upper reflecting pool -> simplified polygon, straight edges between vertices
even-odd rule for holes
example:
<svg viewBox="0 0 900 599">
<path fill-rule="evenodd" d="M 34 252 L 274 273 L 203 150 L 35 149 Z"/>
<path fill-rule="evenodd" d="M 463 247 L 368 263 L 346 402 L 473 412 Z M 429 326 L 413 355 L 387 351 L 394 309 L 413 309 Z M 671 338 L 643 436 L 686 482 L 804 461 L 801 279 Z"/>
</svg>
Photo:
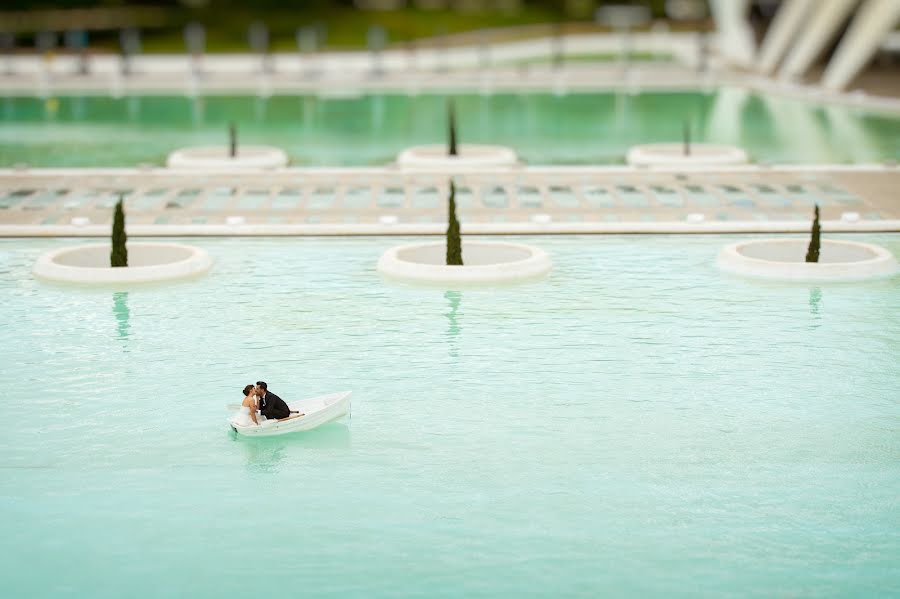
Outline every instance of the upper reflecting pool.
<svg viewBox="0 0 900 599">
<path fill-rule="evenodd" d="M 6 97 L 0 100 L 0 167 L 24 162 L 36 166 L 132 166 L 142 162 L 162 164 L 169 151 L 187 145 L 227 143 L 227 122 L 237 122 L 241 143 L 267 143 L 285 148 L 296 165 L 377 165 L 392 161 L 400 150 L 414 144 L 441 142 L 446 138 L 446 95 L 385 94 L 347 97 L 295 96 L 211 96 L 205 97 L 163 96 Z M 497 143 L 514 147 L 529 164 L 622 164 L 627 149 L 633 144 L 681 140 L 685 120 L 690 122 L 693 140 L 734 144 L 747 148 L 755 161 L 786 163 L 861 163 L 900 158 L 900 115 L 878 114 L 851 107 L 818 105 L 793 99 L 754 95 L 744 90 L 727 88 L 714 92 L 577 93 L 562 95 L 543 93 L 460 94 L 454 97 L 459 115 L 459 131 L 462 142 Z"/>
</svg>

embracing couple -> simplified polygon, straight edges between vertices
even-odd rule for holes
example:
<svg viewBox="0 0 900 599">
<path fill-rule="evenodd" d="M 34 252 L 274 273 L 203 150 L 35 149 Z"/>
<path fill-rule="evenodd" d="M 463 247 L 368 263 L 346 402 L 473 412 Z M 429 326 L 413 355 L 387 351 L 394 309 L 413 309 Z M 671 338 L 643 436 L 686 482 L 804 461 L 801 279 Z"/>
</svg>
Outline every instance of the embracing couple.
<svg viewBox="0 0 900 599">
<path fill-rule="evenodd" d="M 239 424 L 247 425 L 260 423 L 257 412 L 268 420 L 276 420 L 288 418 L 299 413 L 290 410 L 289 406 L 278 396 L 267 390 L 267 384 L 262 381 L 257 381 L 256 385 L 247 385 L 243 390 L 244 399 L 238 416 Z"/>
</svg>

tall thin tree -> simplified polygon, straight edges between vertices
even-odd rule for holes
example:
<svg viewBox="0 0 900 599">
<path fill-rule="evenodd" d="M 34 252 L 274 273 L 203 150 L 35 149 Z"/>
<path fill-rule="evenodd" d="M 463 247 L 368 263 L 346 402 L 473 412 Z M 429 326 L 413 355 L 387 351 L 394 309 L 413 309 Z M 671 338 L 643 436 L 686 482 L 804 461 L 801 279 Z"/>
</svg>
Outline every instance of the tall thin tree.
<svg viewBox="0 0 900 599">
<path fill-rule="evenodd" d="M 229 155 L 231 158 L 235 158 L 237 154 L 237 137 L 236 126 L 232 121 L 229 125 Z"/>
<path fill-rule="evenodd" d="M 448 148 L 448 155 L 453 156 L 458 156 L 457 145 L 457 134 L 456 127 L 455 106 L 453 101 L 448 101 L 448 133 L 449 137 Z"/>
<path fill-rule="evenodd" d="M 816 203 L 814 212 L 814 216 L 811 239 L 809 244 L 805 259 L 806 262 L 818 262 L 820 250 L 820 239 L 821 229 L 819 219 L 819 208 Z"/>
<path fill-rule="evenodd" d="M 446 237 L 446 265 L 463 265 L 461 242 L 460 225 L 456 214 L 455 185 L 452 179 L 450 182 L 450 193 L 448 203 L 448 227 Z"/>
<path fill-rule="evenodd" d="M 123 196 L 121 193 L 115 208 L 112 229 L 111 252 L 110 259 L 111 267 L 128 267 L 128 260 L 126 244 L 127 239 L 125 229 L 125 219 L 123 205 Z"/>
</svg>

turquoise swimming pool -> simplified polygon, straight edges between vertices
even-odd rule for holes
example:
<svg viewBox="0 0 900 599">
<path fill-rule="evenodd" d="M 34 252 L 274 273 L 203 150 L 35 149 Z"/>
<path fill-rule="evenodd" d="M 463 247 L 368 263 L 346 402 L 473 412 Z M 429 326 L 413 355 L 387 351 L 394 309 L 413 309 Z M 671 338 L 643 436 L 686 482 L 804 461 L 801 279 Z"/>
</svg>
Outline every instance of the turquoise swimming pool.
<svg viewBox="0 0 900 599">
<path fill-rule="evenodd" d="M 47 98 L 6 96 L 0 102 L 0 168 L 25 163 L 37 166 L 134 166 L 140 163 L 164 164 L 168 152 L 183 146 L 226 143 L 228 122 L 236 122 L 242 143 L 266 143 L 284 148 L 296 165 L 380 165 L 393 161 L 401 150 L 415 144 L 444 142 L 446 135 L 446 95 L 383 94 L 346 97 L 296 96 L 213 96 L 192 98 L 181 96 L 132 96 L 120 98 L 97 96 Z M 716 92 L 569 93 L 463 94 L 453 96 L 459 115 L 459 131 L 462 142 L 504 144 L 512 147 L 530 164 L 619 164 L 632 144 L 682 140 L 684 121 L 690 122 L 693 140 L 732 144 L 746 148 L 754 161 L 780 163 L 863 163 L 900 159 L 900 115 L 876 114 L 845 106 L 824 106 L 773 96 L 759 96 L 740 89 L 724 88 Z"/>
<path fill-rule="evenodd" d="M 217 260 L 210 276 L 193 282 L 120 291 L 67 288 L 34 281 L 29 271 L 38 254 L 72 240 L 0 240 L 0 291 L 4 300 L 0 381 L 7 396 L 0 474 L 0 587 L 8 597 L 286 596 L 447 597 L 650 595 L 879 595 L 899 588 L 897 498 L 900 494 L 900 318 L 900 279 L 818 286 L 751 282 L 722 275 L 712 262 L 729 236 L 600 236 L 515 238 L 547 249 L 557 266 L 547 279 L 521 286 L 462 290 L 412 287 L 382 281 L 374 270 L 376 259 L 398 239 L 193 239 Z M 286 400 L 349 388 L 354 391 L 353 419 L 303 436 L 251 442 L 229 436 L 225 404 L 238 401 L 241 386 L 261 378 Z M 867 235 L 873 241 L 900 255 L 900 235 Z"/>
</svg>

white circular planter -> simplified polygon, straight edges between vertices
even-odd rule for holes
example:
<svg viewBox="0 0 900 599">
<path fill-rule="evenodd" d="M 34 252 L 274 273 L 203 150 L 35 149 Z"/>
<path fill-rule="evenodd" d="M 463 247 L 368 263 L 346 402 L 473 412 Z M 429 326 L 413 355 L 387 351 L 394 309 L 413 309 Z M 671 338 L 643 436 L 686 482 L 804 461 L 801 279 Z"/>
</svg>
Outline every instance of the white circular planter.
<svg viewBox="0 0 900 599">
<path fill-rule="evenodd" d="M 516 282 L 542 276 L 551 270 L 552 262 L 544 250 L 528 245 L 504 242 L 476 241 L 464 240 L 462 244 L 463 266 L 446 266 L 446 245 L 445 241 L 408 244 L 394 247 L 386 251 L 378 261 L 377 270 L 386 276 L 403 281 L 439 284 L 475 284 Z"/>
<path fill-rule="evenodd" d="M 661 143 L 634 146 L 627 153 L 626 160 L 629 165 L 650 167 L 659 166 L 665 167 L 733 165 L 748 164 L 749 158 L 745 151 L 739 147 L 724 145 L 698 143 L 690 145 L 690 154 L 684 155 L 684 144 L 672 143 Z"/>
<path fill-rule="evenodd" d="M 169 154 L 166 165 L 171 168 L 184 169 L 211 170 L 244 169 L 273 169 L 288 166 L 288 155 L 279 148 L 268 146 L 242 145 L 237 148 L 237 155 L 231 158 L 229 146 L 204 146 L 179 149 Z"/>
<path fill-rule="evenodd" d="M 460 144 L 457 149 L 458 153 L 455 157 L 448 155 L 448 146 L 444 145 L 434 145 L 416 146 L 402 151 L 397 158 L 397 164 L 402 168 L 440 169 L 453 170 L 460 168 L 483 168 L 510 167 L 518 164 L 518 158 L 514 150 L 504 146 L 490 145 Z"/>
<path fill-rule="evenodd" d="M 172 280 L 193 277 L 206 272 L 211 268 L 212 260 L 206 251 L 190 245 L 171 243 L 129 242 L 127 246 L 129 267 L 110 267 L 111 244 L 88 244 L 54 250 L 41 255 L 35 264 L 32 272 L 39 278 L 61 282 L 91 284 L 130 283 L 141 283 Z"/>
<path fill-rule="evenodd" d="M 898 273 L 898 262 L 887 249 L 875 245 L 849 241 L 823 240 L 821 243 L 819 261 L 815 263 L 805 262 L 809 239 L 763 239 L 735 243 L 723 248 L 717 258 L 717 265 L 723 270 L 748 277 L 805 282 L 850 281 L 888 277 Z"/>
</svg>

